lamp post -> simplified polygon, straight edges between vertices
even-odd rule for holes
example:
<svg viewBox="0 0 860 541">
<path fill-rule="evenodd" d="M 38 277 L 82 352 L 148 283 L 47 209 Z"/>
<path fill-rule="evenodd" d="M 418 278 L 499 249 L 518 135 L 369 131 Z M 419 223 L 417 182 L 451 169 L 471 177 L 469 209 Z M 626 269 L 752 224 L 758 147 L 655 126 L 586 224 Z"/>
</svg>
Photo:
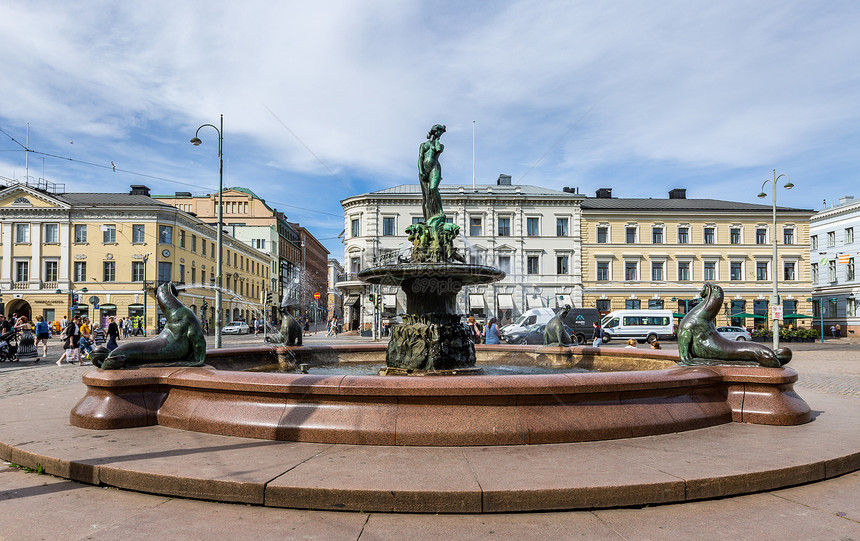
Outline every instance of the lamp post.
<svg viewBox="0 0 860 541">
<path fill-rule="evenodd" d="M 783 174 L 777 176 L 774 168 L 773 173 L 773 179 L 768 179 L 763 182 L 761 191 L 758 195 L 759 199 L 767 196 L 764 190 L 766 184 L 771 182 L 773 195 L 772 202 L 772 215 L 773 219 L 772 238 L 772 263 L 773 289 L 771 299 L 771 309 L 779 304 L 778 289 L 778 275 L 777 270 L 778 260 L 776 206 L 777 198 L 777 187 L 776 183 L 780 178 L 785 177 L 787 181 L 783 187 L 790 190 L 794 186 L 787 175 Z M 778 348 L 779 342 L 779 320 L 773 317 L 773 348 L 775 352 Z"/>
<path fill-rule="evenodd" d="M 190 141 L 194 146 L 199 146 L 203 141 L 197 137 L 201 128 L 208 126 L 216 130 L 218 137 L 219 177 L 218 208 L 217 218 L 218 222 L 217 227 L 216 281 L 215 298 L 215 347 L 220 348 L 222 344 L 221 330 L 222 328 L 222 281 L 223 263 L 222 259 L 223 237 L 223 122 L 223 113 L 221 117 L 220 129 L 212 124 L 204 124 L 198 127 L 196 134 Z"/>
<path fill-rule="evenodd" d="M 143 266 L 143 332 L 145 338 L 147 331 L 147 265 L 148 259 L 151 253 L 142 254 Z"/>
</svg>

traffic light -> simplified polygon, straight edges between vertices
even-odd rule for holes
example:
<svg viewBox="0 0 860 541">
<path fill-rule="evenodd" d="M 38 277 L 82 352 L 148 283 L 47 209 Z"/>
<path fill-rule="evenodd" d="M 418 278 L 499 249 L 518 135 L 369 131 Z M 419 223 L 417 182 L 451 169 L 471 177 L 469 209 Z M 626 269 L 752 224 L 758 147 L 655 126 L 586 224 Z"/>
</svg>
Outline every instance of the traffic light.
<svg viewBox="0 0 860 541">
<path fill-rule="evenodd" d="M 270 291 L 269 290 L 266 294 L 266 304 L 272 304 L 273 302 L 272 292 Z"/>
<path fill-rule="evenodd" d="M 375 297 L 373 293 L 370 293 L 369 295 L 369 299 L 372 305 L 374 303 Z"/>
</svg>

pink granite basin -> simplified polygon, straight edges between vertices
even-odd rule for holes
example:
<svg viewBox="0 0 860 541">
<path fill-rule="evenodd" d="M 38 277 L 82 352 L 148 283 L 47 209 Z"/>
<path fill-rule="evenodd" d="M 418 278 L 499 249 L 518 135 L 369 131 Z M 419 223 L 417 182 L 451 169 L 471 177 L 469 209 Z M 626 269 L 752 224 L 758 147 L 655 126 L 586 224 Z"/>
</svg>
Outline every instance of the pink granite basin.
<svg viewBox="0 0 860 541">
<path fill-rule="evenodd" d="M 586 368 L 603 372 L 528 375 L 432 377 L 323 375 L 238 371 L 253 360 L 257 365 L 275 362 L 361 362 L 379 356 L 385 344 L 346 346 L 225 349 L 210 352 L 206 360 L 216 368 L 147 368 L 113 371 L 94 370 L 82 377 L 88 392 L 71 411 L 71 424 L 92 429 L 114 429 L 158 424 L 184 430 L 275 440 L 380 445 L 459 446 L 555 443 L 615 439 L 683 431 L 732 422 L 786 425 L 806 423 L 812 418 L 810 408 L 792 389 L 798 375 L 791 368 L 713 367 L 677 367 L 670 352 L 583 347 L 553 348 L 526 346 L 477 346 L 476 351 L 479 363 L 505 361 Z"/>
</svg>

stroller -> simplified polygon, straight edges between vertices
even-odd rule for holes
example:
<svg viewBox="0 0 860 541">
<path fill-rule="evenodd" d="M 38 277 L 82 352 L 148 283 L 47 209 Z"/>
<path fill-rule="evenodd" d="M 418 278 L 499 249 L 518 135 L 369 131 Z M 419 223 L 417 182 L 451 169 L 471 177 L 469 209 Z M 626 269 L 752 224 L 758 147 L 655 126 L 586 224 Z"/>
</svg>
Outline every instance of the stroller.
<svg viewBox="0 0 860 541">
<path fill-rule="evenodd" d="M 15 363 L 19 360 L 17 356 L 18 346 L 18 335 L 16 331 L 13 330 L 0 335 L 0 362 L 10 361 Z"/>
</svg>

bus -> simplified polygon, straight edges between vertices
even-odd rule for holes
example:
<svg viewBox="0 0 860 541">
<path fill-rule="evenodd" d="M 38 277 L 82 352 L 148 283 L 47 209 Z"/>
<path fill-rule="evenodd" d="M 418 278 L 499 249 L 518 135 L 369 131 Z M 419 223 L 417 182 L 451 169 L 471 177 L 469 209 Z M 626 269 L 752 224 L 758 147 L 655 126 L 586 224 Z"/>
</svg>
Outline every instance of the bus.
<svg viewBox="0 0 860 541">
<path fill-rule="evenodd" d="M 674 339 L 674 317 L 672 310 L 625 309 L 611 312 L 600 321 L 604 332 L 603 342 L 607 343 L 614 338 L 625 340 L 633 338 L 638 341 L 646 341 L 650 343 L 659 340 Z"/>
</svg>

